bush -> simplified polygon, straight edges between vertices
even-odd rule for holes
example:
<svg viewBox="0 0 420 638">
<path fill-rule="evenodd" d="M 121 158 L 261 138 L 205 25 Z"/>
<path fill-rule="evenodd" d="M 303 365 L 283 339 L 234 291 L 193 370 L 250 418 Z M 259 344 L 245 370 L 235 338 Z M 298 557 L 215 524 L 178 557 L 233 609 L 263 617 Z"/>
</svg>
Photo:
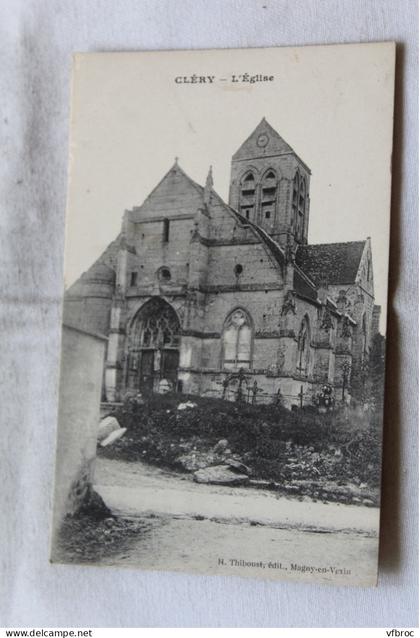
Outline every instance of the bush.
<svg viewBox="0 0 420 638">
<path fill-rule="evenodd" d="M 260 405 L 256 406 L 217 399 L 175 394 L 152 395 L 146 398 L 144 405 L 128 403 L 114 413 L 122 427 L 128 428 L 126 435 L 109 448 L 101 448 L 101 455 L 132 461 L 140 460 L 177 470 L 182 469 L 178 459 L 192 450 L 205 453 L 210 451 L 220 439 L 227 439 L 231 453 L 240 456 L 251 469 L 253 477 L 282 482 L 293 480 L 322 479 L 335 481 L 367 483 L 373 488 L 379 487 L 381 438 L 379 427 L 370 424 L 366 417 L 355 413 L 346 417 L 338 412 L 321 415 L 312 409 L 305 409 L 291 412 L 281 406 Z M 197 407 L 180 411 L 177 406 L 184 401 L 193 401 Z"/>
</svg>

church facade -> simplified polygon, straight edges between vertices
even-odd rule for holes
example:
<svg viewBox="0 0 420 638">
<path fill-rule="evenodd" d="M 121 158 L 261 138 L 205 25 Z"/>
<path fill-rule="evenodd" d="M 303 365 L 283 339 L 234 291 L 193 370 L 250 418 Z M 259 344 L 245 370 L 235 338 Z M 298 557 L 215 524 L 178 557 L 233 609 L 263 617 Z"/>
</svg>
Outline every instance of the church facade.
<svg viewBox="0 0 420 638">
<path fill-rule="evenodd" d="M 229 202 L 225 203 L 214 189 L 211 168 L 204 186 L 195 183 L 176 162 L 142 204 L 124 213 L 121 232 L 101 256 L 65 293 L 63 322 L 108 336 L 104 376 L 103 400 L 119 401 L 130 391 L 158 391 L 163 380 L 169 388 L 187 393 L 229 398 L 240 380 L 243 392 L 267 403 L 280 396 L 286 406 L 307 404 L 327 383 L 338 400 L 346 399 L 351 394 L 351 379 L 362 367 L 379 324 L 380 306 L 375 306 L 370 238 L 351 242 L 308 245 L 311 173 L 308 167 L 264 118 L 232 157 Z"/>
</svg>

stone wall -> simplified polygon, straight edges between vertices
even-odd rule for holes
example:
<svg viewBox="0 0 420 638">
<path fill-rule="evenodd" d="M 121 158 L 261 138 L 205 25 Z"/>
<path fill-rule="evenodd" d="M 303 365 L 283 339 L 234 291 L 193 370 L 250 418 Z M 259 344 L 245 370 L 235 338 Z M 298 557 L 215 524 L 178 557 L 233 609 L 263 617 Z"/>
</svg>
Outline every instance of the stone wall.
<svg viewBox="0 0 420 638">
<path fill-rule="evenodd" d="M 61 359 L 57 436 L 57 450 L 54 495 L 53 530 L 54 538 L 65 515 L 75 513 L 83 502 L 90 488 L 92 479 L 96 454 L 96 445 L 106 338 L 92 334 L 67 325 L 63 325 Z"/>
</svg>

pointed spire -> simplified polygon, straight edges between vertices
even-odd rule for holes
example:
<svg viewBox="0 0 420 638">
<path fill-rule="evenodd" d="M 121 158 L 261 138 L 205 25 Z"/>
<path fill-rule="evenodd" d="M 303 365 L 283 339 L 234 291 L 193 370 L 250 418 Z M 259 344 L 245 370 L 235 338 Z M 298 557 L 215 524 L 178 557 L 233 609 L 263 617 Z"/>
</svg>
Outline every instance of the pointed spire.
<svg viewBox="0 0 420 638">
<path fill-rule="evenodd" d="M 207 188 L 211 189 L 213 186 L 213 178 L 212 169 L 212 165 L 210 165 L 208 173 L 206 180 L 206 188 Z"/>
<path fill-rule="evenodd" d="M 175 171 L 175 172 L 179 169 L 179 165 L 178 160 L 179 162 L 179 157 L 177 156 L 175 156 L 174 161 L 174 163 L 171 168 L 171 171 Z"/>
<path fill-rule="evenodd" d="M 212 166 L 210 165 L 206 181 L 204 192 L 204 202 L 207 206 L 208 205 L 210 201 L 210 197 L 213 186 L 213 181 Z"/>
</svg>

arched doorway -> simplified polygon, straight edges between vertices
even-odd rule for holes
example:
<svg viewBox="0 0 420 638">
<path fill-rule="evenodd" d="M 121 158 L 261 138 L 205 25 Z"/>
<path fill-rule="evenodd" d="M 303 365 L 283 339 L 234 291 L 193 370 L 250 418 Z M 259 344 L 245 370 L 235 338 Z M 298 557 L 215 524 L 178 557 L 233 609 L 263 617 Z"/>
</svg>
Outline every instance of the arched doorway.
<svg viewBox="0 0 420 638">
<path fill-rule="evenodd" d="M 176 313 L 170 305 L 161 298 L 156 297 L 144 304 L 134 318 L 131 324 L 128 337 L 128 387 L 145 391 L 157 390 L 162 379 L 166 379 L 174 390 L 176 390 L 179 359 L 180 324 Z"/>
</svg>

